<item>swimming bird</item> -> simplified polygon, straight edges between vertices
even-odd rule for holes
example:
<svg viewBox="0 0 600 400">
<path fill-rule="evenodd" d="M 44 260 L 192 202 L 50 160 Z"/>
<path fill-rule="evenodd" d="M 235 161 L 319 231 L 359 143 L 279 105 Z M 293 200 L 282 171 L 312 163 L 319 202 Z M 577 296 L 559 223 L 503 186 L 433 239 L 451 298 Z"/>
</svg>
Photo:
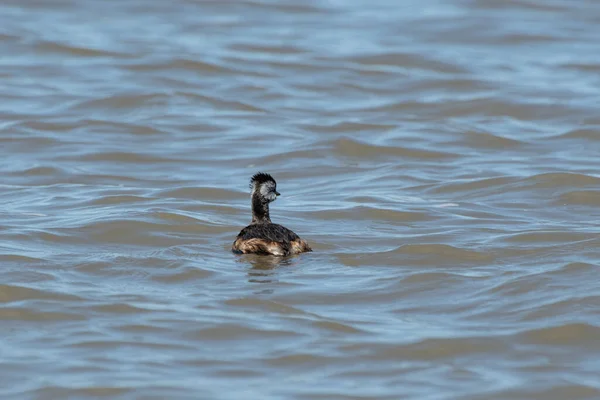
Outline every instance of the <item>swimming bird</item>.
<svg viewBox="0 0 600 400">
<path fill-rule="evenodd" d="M 280 194 L 277 190 L 277 185 L 275 179 L 267 173 L 259 172 L 252 176 L 250 181 L 251 195 L 252 220 L 250 224 L 240 231 L 232 246 L 232 252 L 247 254 L 251 253 L 264 255 L 287 256 L 312 251 L 308 243 L 292 231 L 281 225 L 272 223 L 269 214 L 269 204 L 275 200 Z"/>
</svg>

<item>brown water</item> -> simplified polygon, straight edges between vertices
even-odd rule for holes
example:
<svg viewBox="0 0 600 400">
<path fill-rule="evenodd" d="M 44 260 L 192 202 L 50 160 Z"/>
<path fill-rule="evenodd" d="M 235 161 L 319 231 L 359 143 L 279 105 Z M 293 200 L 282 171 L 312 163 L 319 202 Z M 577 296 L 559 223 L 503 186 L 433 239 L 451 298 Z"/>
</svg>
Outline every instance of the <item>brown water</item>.
<svg viewBox="0 0 600 400">
<path fill-rule="evenodd" d="M 0 198 L 0 398 L 10 399 L 600 399 L 600 247 L 600 2 L 594 0 L 312 1 L 303 0 L 191 1 L 7 0 L 0 5 L 0 142 L 2 147 Z M 272 217 L 307 239 L 316 251 L 289 259 L 232 255 L 229 248 L 237 232 L 250 221 L 248 178 L 259 170 L 274 174 L 282 195 L 272 206 Z"/>
</svg>

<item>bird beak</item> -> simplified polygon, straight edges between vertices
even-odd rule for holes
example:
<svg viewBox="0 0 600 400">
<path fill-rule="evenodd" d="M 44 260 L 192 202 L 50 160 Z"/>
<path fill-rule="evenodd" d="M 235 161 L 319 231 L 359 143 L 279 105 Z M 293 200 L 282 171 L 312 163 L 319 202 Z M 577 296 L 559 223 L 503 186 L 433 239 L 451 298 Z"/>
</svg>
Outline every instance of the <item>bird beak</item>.
<svg viewBox="0 0 600 400">
<path fill-rule="evenodd" d="M 280 193 L 276 191 L 275 192 L 276 196 L 280 196 Z"/>
</svg>

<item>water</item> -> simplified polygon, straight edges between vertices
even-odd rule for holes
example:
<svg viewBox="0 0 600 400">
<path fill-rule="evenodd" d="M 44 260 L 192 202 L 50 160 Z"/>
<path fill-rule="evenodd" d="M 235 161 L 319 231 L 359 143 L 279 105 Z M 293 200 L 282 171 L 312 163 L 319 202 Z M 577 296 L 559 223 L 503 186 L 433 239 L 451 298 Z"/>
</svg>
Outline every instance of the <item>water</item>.
<svg viewBox="0 0 600 400">
<path fill-rule="evenodd" d="M 241 399 L 600 399 L 600 290 L 598 286 L 600 191 L 598 156 L 600 149 L 600 3 L 593 1 L 542 0 L 316 1 L 25 1 L 9 0 L 0 7 L 0 122 L 2 151 L 0 197 L 0 396 L 4 399 Z M 250 220 L 248 180 L 257 170 L 274 174 L 282 196 L 272 205 L 271 217 L 308 240 L 315 252 L 284 260 L 230 254 L 231 241 Z"/>
</svg>

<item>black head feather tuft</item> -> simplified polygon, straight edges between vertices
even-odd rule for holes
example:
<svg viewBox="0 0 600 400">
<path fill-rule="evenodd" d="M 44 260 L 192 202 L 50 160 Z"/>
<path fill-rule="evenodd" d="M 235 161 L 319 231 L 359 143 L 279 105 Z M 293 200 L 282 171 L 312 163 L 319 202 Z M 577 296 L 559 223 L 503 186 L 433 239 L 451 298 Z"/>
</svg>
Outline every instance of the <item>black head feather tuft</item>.
<svg viewBox="0 0 600 400">
<path fill-rule="evenodd" d="M 270 175 L 266 173 L 260 172 L 259 172 L 252 176 L 252 177 L 250 181 L 250 186 L 251 186 L 255 184 L 262 184 L 270 181 L 271 182 L 275 183 L 275 182 L 274 178 Z"/>
</svg>

